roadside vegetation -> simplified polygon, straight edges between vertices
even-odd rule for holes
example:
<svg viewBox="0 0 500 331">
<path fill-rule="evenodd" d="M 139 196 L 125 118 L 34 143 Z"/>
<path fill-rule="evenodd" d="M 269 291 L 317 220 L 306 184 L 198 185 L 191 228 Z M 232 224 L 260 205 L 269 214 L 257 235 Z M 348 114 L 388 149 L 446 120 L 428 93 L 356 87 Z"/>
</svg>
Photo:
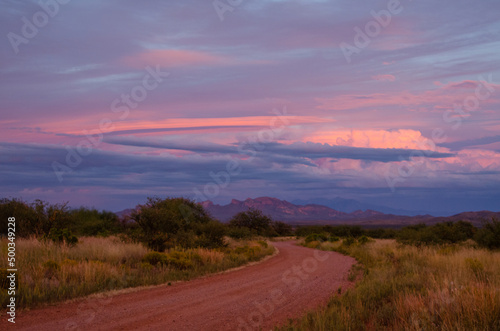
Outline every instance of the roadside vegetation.
<svg viewBox="0 0 500 331">
<path fill-rule="evenodd" d="M 52 205 L 39 200 L 29 203 L 19 200 L 0 199 L 0 218 L 16 217 L 16 267 L 19 271 L 16 298 L 17 308 L 28 308 L 80 297 L 95 293 L 132 287 L 154 285 L 189 279 L 237 267 L 262 258 L 273 253 L 274 249 L 260 233 L 244 224 L 229 226 L 214 219 L 198 204 L 183 198 L 148 198 L 147 202 L 136 209 L 128 219 L 120 220 L 114 213 L 82 208 L 70 211 L 65 204 Z M 5 306 L 8 300 L 6 279 L 7 269 L 8 244 L 6 222 L 1 222 L 0 277 L 0 305 Z M 250 226 L 255 223 L 267 224 L 266 231 L 270 231 L 273 222 L 263 215 L 249 212 Z M 246 234 L 230 237 L 235 228 Z M 239 217 L 246 217 L 245 212 Z"/>
<path fill-rule="evenodd" d="M 357 280 L 356 284 L 342 295 L 334 295 L 326 307 L 308 313 L 298 320 L 292 320 L 280 330 L 500 330 L 500 237 L 500 222 L 494 220 L 477 229 L 467 222 L 445 223 L 428 226 L 411 226 L 394 232 L 394 239 L 374 239 L 358 229 L 340 234 L 346 227 L 322 232 L 319 227 L 314 229 L 317 233 L 302 228 L 303 238 L 300 243 L 307 247 L 338 252 L 355 257 L 358 262 L 351 271 L 348 278 L 352 281 Z"/>
<path fill-rule="evenodd" d="M 500 249 L 500 221 L 495 219 L 483 221 L 482 227 L 478 228 L 466 221 L 450 222 L 443 222 L 432 225 L 420 224 L 411 225 L 398 229 L 379 228 L 375 229 L 364 229 L 359 226 L 346 225 L 332 226 L 328 225 L 324 226 L 303 226 L 295 230 L 295 236 L 302 237 L 307 241 L 337 241 L 341 238 L 347 238 L 352 241 L 362 238 L 362 242 L 368 238 L 377 239 L 395 239 L 399 243 L 418 246 L 457 244 L 472 240 L 479 247 L 490 249 Z"/>
<path fill-rule="evenodd" d="M 29 308 L 106 291 L 151 285 L 168 284 L 226 270 L 259 260 L 275 251 L 268 241 L 296 234 L 302 245 L 312 248 L 335 251 L 355 257 L 359 263 L 350 271 L 348 279 L 357 283 L 348 289 L 337 289 L 327 307 L 309 313 L 301 319 L 291 321 L 281 330 L 500 330 L 500 221 L 494 220 L 486 221 L 480 229 L 467 222 L 446 222 L 433 225 L 417 224 L 398 229 L 364 229 L 358 226 L 310 226 L 294 229 L 288 224 L 275 221 L 255 209 L 236 214 L 226 225 L 215 219 L 198 204 L 183 198 L 148 198 L 145 204 L 138 206 L 128 218 L 118 218 L 115 213 L 83 208 L 71 210 L 64 204 L 50 204 L 39 200 L 29 203 L 15 199 L 0 199 L 0 219 L 16 218 L 16 266 L 18 271 L 17 307 Z M 0 222 L 0 303 L 4 308 L 8 301 L 6 277 L 7 255 L 7 222 Z"/>
<path fill-rule="evenodd" d="M 247 241 L 236 241 L 228 239 L 225 247 L 217 249 L 195 248 L 171 248 L 161 253 L 150 250 L 140 243 L 126 242 L 115 236 L 108 237 L 81 237 L 77 245 L 72 246 L 34 238 L 18 239 L 16 243 L 17 251 L 16 257 L 19 279 L 19 285 L 17 293 L 17 303 L 20 308 L 35 307 L 47 303 L 51 303 L 84 296 L 94 293 L 140 286 L 155 285 L 182 280 L 186 280 L 240 266 L 252 261 L 256 261 L 273 253 L 274 249 L 264 241 L 251 240 Z M 5 307 L 8 299 L 7 292 L 3 288 L 0 292 L 0 303 Z M 7 255 L 5 238 L 2 243 L 2 257 Z M 1 279 L 6 279 L 3 274 Z"/>
</svg>

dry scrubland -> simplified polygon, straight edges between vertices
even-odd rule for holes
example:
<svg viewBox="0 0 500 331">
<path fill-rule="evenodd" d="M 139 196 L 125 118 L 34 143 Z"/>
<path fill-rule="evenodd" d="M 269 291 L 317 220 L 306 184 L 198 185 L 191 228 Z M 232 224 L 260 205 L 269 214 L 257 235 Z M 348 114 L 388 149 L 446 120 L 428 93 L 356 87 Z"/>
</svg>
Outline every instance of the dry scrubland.
<svg viewBox="0 0 500 331">
<path fill-rule="evenodd" d="M 94 293 L 131 287 L 161 284 L 181 280 L 185 280 L 243 265 L 248 262 L 255 261 L 273 253 L 275 249 L 264 241 L 237 241 L 227 238 L 228 247 L 215 249 L 171 249 L 163 253 L 153 252 L 139 243 L 125 242 L 116 237 L 101 238 L 97 237 L 82 237 L 75 247 L 34 238 L 28 239 L 19 238 L 16 242 L 16 258 L 19 277 L 19 288 L 17 292 L 17 303 L 19 308 L 29 308 L 51 303 L 84 296 Z M 7 303 L 8 298 L 6 289 L 0 289 L 0 303 L 4 308 Z M 7 257 L 7 240 L 1 240 L 1 256 Z M 6 260 L 1 262 L 0 273 L 5 273 Z M 4 280 L 6 275 L 1 274 L 0 279 Z"/>
<path fill-rule="evenodd" d="M 370 240 L 364 243 L 354 242 L 311 242 L 305 245 L 309 247 L 336 251 L 353 256 L 361 263 L 353 269 L 350 279 L 358 278 L 359 282 L 343 295 L 333 297 L 326 308 L 309 313 L 299 320 L 293 321 L 281 330 L 431 330 L 500 330 L 500 252 L 477 249 L 472 242 L 456 245 L 418 247 L 398 244 L 393 240 Z"/>
</svg>

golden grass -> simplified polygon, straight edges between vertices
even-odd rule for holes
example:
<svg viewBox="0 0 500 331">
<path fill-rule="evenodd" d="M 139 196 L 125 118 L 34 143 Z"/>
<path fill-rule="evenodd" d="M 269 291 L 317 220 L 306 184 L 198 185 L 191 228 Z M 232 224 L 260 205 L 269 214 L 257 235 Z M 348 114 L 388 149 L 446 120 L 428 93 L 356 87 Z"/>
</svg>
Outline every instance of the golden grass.
<svg viewBox="0 0 500 331">
<path fill-rule="evenodd" d="M 187 280 L 210 273 L 218 272 L 243 265 L 248 262 L 255 261 L 273 253 L 274 247 L 265 247 L 257 242 L 247 241 L 242 242 L 232 241 L 229 248 L 214 250 L 200 248 L 184 250 L 170 250 L 165 254 L 182 254 L 190 268 L 179 269 L 174 266 L 159 264 L 155 266 L 143 261 L 144 256 L 150 251 L 141 244 L 122 242 L 119 238 L 113 237 L 104 238 L 82 237 L 76 246 L 58 245 L 48 241 L 41 241 L 35 238 L 27 239 L 16 239 L 16 258 L 18 274 L 17 308 L 27 308 L 84 296 L 94 293 L 140 286 L 155 285 L 180 280 Z M 7 267 L 7 240 L 2 240 L 1 245 L 2 257 L 0 269 Z M 0 302 L 4 308 L 8 298 L 6 289 L 0 289 Z"/>
<path fill-rule="evenodd" d="M 344 295 L 333 297 L 326 308 L 312 312 L 282 329 L 289 330 L 500 330 L 500 253 L 474 248 L 469 244 L 441 247 L 424 247 L 402 246 L 391 240 L 378 240 L 364 245 L 355 244 L 347 247 L 341 243 L 309 243 L 308 246 L 348 253 L 362 263 L 364 275 L 354 288 L 348 290 Z"/>
</svg>

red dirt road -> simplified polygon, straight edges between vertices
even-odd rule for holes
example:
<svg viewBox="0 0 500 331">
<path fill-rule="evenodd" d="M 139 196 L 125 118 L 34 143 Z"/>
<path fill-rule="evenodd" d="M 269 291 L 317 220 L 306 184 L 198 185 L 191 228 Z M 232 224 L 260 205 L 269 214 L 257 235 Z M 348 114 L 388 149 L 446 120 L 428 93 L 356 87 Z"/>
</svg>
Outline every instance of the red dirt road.
<svg viewBox="0 0 500 331">
<path fill-rule="evenodd" d="M 275 242 L 274 246 L 280 250 L 279 254 L 259 264 L 226 273 L 174 284 L 170 286 L 161 286 L 100 298 L 90 298 L 20 313 L 16 321 L 16 329 L 27 330 L 188 330 L 256 330 L 260 328 L 268 330 L 292 317 L 298 317 L 305 312 L 327 302 L 329 297 L 335 293 L 339 287 L 345 288 L 351 283 L 347 281 L 347 274 L 355 259 L 333 252 L 324 252 L 297 246 L 290 242 Z"/>
</svg>

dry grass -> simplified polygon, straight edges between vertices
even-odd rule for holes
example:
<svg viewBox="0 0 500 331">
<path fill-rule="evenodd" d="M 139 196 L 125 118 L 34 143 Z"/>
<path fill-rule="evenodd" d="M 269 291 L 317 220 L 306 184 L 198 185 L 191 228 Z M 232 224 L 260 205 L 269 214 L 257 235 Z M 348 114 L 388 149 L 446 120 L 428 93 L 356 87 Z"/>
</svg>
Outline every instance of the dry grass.
<svg viewBox="0 0 500 331">
<path fill-rule="evenodd" d="M 141 244 L 122 242 L 119 238 L 113 237 L 104 238 L 82 237 L 76 246 L 70 247 L 36 239 L 16 239 L 16 257 L 19 279 L 17 295 L 17 308 L 28 308 L 59 301 L 85 296 L 93 293 L 139 286 L 154 285 L 180 280 L 187 280 L 210 273 L 223 271 L 256 260 L 273 253 L 274 247 L 265 247 L 257 242 L 242 242 L 232 241 L 229 248 L 218 250 L 211 250 L 202 248 L 185 250 L 170 250 L 167 254 L 181 254 L 189 267 L 180 269 L 172 265 L 152 265 L 143 261 L 144 256 L 150 251 Z M 7 241 L 3 240 L 1 244 L 2 257 L 0 268 L 6 268 Z M 8 299 L 6 289 L 0 289 L 0 302 L 4 307 Z"/>
<path fill-rule="evenodd" d="M 327 308 L 310 313 L 300 320 L 292 322 L 283 329 L 290 330 L 500 330 L 500 253 L 474 248 L 470 244 L 442 247 L 424 247 L 402 246 L 391 240 L 379 240 L 363 245 L 355 244 L 347 247 L 339 243 L 322 243 L 314 242 L 307 245 L 328 250 L 337 250 L 355 257 L 363 265 L 364 277 L 354 288 L 348 290 L 344 295 L 333 297 Z"/>
</svg>

